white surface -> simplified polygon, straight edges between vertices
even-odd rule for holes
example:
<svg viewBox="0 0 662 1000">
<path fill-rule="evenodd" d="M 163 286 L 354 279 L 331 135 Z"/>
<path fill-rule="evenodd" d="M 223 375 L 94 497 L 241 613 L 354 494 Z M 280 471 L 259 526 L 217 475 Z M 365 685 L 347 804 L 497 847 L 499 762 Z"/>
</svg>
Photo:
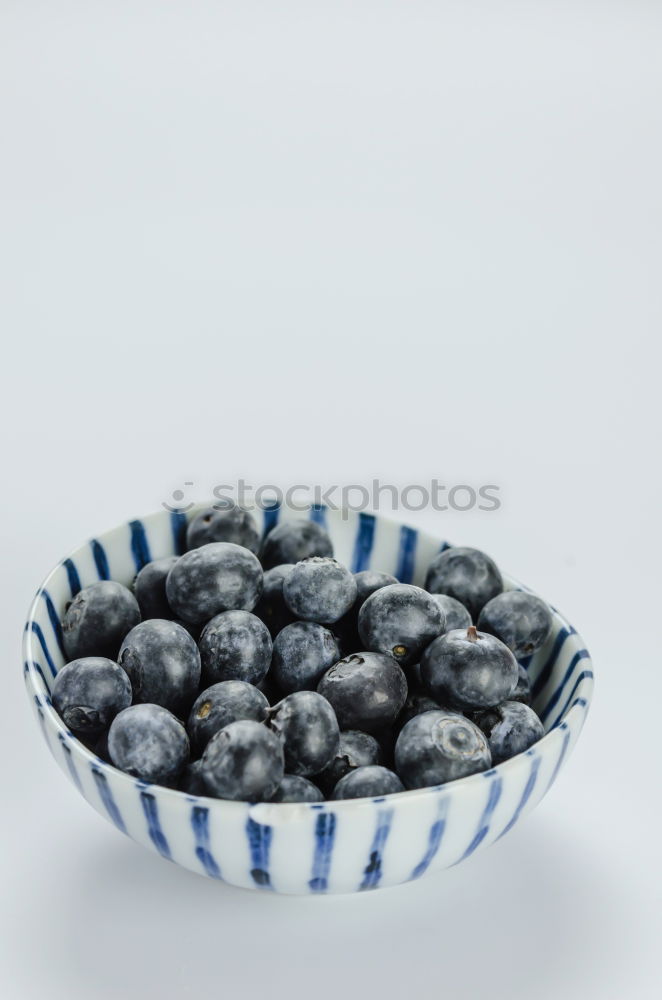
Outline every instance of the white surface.
<svg viewBox="0 0 662 1000">
<path fill-rule="evenodd" d="M 660 918 L 659 839 L 659 474 L 658 417 L 662 145 L 659 123 L 661 10 L 636 0 L 608 3 L 43 3 L 6 1 L 0 9 L 2 327 L 6 335 L 0 387 L 4 480 L 2 624 L 7 676 L 2 727 L 3 807 L 1 969 L 8 999 L 220 995 L 327 998 L 350 991 L 396 998 L 410 987 L 462 997 L 644 1000 L 655 995 Z M 23 694 L 18 650 L 21 624 L 33 591 L 53 562 L 87 535 L 154 507 L 186 479 L 209 485 L 243 475 L 256 481 L 426 481 L 499 483 L 504 507 L 496 514 L 410 515 L 420 525 L 446 521 L 449 538 L 481 546 L 562 609 L 584 634 L 596 666 L 596 701 L 584 733 L 557 786 L 530 819 L 491 850 L 437 879 L 357 898 L 291 900 L 233 891 L 178 870 L 123 839 L 89 809 L 48 758 Z"/>
</svg>

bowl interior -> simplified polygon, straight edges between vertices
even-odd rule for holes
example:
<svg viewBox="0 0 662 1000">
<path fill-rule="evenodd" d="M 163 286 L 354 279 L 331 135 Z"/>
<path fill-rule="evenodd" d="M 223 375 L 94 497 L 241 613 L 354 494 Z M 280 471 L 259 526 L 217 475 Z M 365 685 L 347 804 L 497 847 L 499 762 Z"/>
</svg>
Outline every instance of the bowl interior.
<svg viewBox="0 0 662 1000">
<path fill-rule="evenodd" d="M 68 602 L 83 587 L 101 579 L 113 579 L 129 586 L 137 573 L 150 560 L 185 551 L 186 524 L 204 505 L 198 505 L 186 514 L 164 510 L 127 523 L 94 538 L 77 549 L 53 570 L 37 593 L 26 626 L 24 669 L 38 703 L 42 701 L 49 709 L 51 687 L 58 670 L 66 662 L 63 650 L 60 623 Z M 423 586 L 427 567 L 436 553 L 448 547 L 450 543 L 378 515 L 317 508 L 301 514 L 273 507 L 253 512 L 263 532 L 268 532 L 278 521 L 311 518 L 324 526 L 332 537 L 336 557 L 355 571 L 371 568 L 393 573 L 400 581 Z M 530 676 L 534 704 L 547 732 L 564 722 L 570 712 L 586 710 L 592 688 L 592 673 L 588 655 L 575 629 L 553 608 L 554 625 L 546 644 L 524 663 Z M 507 588 L 528 589 L 504 574 Z"/>
</svg>

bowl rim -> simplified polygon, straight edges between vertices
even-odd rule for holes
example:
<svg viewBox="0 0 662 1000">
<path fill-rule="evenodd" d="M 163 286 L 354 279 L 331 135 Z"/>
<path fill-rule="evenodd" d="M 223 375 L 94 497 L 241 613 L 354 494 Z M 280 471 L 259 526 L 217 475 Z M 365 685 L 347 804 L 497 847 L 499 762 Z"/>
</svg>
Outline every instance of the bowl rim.
<svg viewBox="0 0 662 1000">
<path fill-rule="evenodd" d="M 35 641 L 39 646 L 37 614 L 43 593 L 68 559 L 72 559 L 93 540 L 102 541 L 139 519 L 143 525 L 156 524 L 169 515 L 165 509 L 122 522 L 84 542 L 68 552 L 45 576 L 31 602 L 24 628 L 22 645 L 24 678 L 29 694 L 59 740 L 66 741 L 67 747 L 90 766 L 112 773 L 113 779 L 123 789 L 158 790 L 159 797 L 178 805 L 201 803 L 210 809 L 266 811 L 284 821 L 308 811 L 342 813 L 370 808 L 385 801 L 412 805 L 450 791 L 455 795 L 474 788 L 487 778 L 509 774 L 526 767 L 531 758 L 552 748 L 557 739 L 556 732 L 569 729 L 569 720 L 579 719 L 578 733 L 584 722 L 592 701 L 594 682 L 592 661 L 580 634 L 556 608 L 545 601 L 557 623 L 568 632 L 567 638 L 583 652 L 584 673 L 569 700 L 568 706 L 541 739 L 526 751 L 486 770 L 442 784 L 392 793 L 384 796 L 314 802 L 254 802 L 229 800 L 193 794 L 142 780 L 127 774 L 96 755 L 69 730 L 53 707 L 48 689 L 35 656 Z M 534 591 L 501 569 L 502 576 L 509 589 L 515 588 L 539 596 Z M 401 527 L 407 523 L 370 510 L 375 519 Z M 185 512 L 188 520 L 210 503 L 197 503 Z M 438 542 L 446 540 L 411 525 L 420 536 Z"/>
</svg>

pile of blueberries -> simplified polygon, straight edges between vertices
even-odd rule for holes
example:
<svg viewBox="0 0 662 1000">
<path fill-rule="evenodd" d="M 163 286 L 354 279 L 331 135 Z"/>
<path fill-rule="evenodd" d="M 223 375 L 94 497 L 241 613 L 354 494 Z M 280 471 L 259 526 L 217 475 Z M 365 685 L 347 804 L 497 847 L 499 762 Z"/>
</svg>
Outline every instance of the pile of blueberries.
<svg viewBox="0 0 662 1000">
<path fill-rule="evenodd" d="M 136 778 L 199 795 L 252 802 L 305 802 L 378 796 L 445 783 L 486 769 L 526 750 L 543 735 L 543 725 L 531 706 L 527 672 L 519 662 L 546 641 L 552 622 L 549 608 L 537 596 L 504 589 L 501 574 L 491 558 L 474 548 L 452 547 L 435 556 L 428 570 L 425 590 L 371 569 L 354 574 L 334 559 L 330 537 L 313 521 L 280 522 L 261 540 L 251 512 L 234 507 L 203 510 L 187 527 L 187 553 L 150 562 L 137 574 L 131 590 L 114 581 L 102 581 L 82 589 L 66 608 L 61 630 L 68 663 L 56 674 L 52 702 L 68 728 L 100 757 Z"/>
</svg>

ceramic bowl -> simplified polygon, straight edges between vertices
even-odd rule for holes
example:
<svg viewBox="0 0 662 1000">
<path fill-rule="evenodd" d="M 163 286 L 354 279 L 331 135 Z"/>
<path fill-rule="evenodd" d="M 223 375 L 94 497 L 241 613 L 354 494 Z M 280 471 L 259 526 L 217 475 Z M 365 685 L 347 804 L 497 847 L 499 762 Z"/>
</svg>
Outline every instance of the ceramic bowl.
<svg viewBox="0 0 662 1000">
<path fill-rule="evenodd" d="M 593 686 L 591 664 L 581 637 L 556 610 L 549 640 L 527 664 L 536 708 L 545 726 L 546 734 L 532 749 L 486 772 L 440 786 L 401 793 L 382 798 L 306 804 L 249 804 L 193 796 L 138 781 L 99 759 L 70 733 L 52 707 L 50 693 L 54 676 L 65 661 L 59 624 L 67 602 L 84 586 L 101 579 L 113 579 L 128 585 L 147 560 L 184 552 L 187 517 L 184 513 L 164 511 L 126 523 L 82 545 L 52 571 L 36 594 L 24 632 L 24 673 L 28 692 L 46 743 L 60 767 L 94 808 L 135 841 L 190 870 L 240 887 L 291 894 L 344 893 L 389 886 L 430 875 L 464 860 L 509 832 L 542 798 L 554 782 L 579 735 L 587 712 Z M 376 515 L 316 509 L 303 516 L 273 508 L 258 514 L 265 532 L 279 519 L 309 516 L 325 525 L 331 536 L 337 557 L 355 571 L 372 568 L 393 573 L 399 580 L 422 585 L 429 562 L 448 542 Z M 506 578 L 508 588 L 522 586 Z"/>
</svg>

